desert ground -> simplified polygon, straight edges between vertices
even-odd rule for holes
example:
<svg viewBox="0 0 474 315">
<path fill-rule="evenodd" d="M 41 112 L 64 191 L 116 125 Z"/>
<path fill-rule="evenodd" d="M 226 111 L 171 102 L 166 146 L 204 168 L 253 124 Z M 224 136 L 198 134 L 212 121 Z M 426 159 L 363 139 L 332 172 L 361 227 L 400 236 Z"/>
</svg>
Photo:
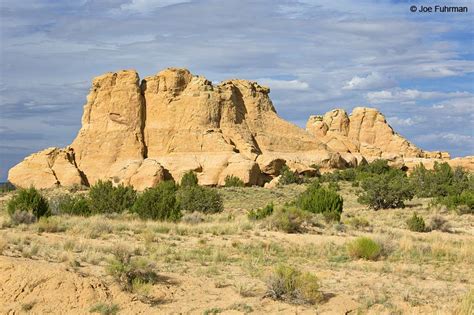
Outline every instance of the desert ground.
<svg viewBox="0 0 474 315">
<path fill-rule="evenodd" d="M 474 218 L 472 214 L 459 215 L 442 207 L 429 207 L 430 199 L 413 198 L 404 209 L 371 210 L 357 202 L 354 186 L 342 181 L 340 193 L 345 200 L 341 223 L 328 223 L 321 219 L 302 233 L 288 233 L 270 230 L 263 222 L 248 220 L 247 212 L 272 202 L 277 206 L 285 204 L 306 188 L 295 184 L 270 189 L 255 187 L 215 188 L 223 195 L 225 211 L 214 215 L 187 214 L 179 223 L 144 221 L 131 214 L 84 217 L 62 215 L 53 217 L 45 223 L 11 225 L 5 207 L 13 192 L 1 195 L 0 228 L 0 314 L 41 314 L 45 313 L 78 314 L 98 313 L 107 314 L 403 314 L 452 314 L 459 311 L 474 285 Z M 323 298 L 316 305 L 296 304 L 272 299 L 268 294 L 267 279 L 278 264 L 287 264 L 299 270 L 311 272 L 318 277 Z M 153 285 L 144 284 L 129 292 L 122 288 L 107 270 L 112 259 L 120 256 L 143 260 L 156 272 L 157 280 Z M 383 244 L 383 253 L 376 261 L 353 259 L 347 252 L 347 243 L 359 236 L 368 236 Z M 405 222 L 414 210 L 429 223 L 432 218 L 443 218 L 446 222 L 442 230 L 420 233 L 408 230 Z M 68 192 L 64 187 L 42 191 L 49 198 Z"/>
</svg>

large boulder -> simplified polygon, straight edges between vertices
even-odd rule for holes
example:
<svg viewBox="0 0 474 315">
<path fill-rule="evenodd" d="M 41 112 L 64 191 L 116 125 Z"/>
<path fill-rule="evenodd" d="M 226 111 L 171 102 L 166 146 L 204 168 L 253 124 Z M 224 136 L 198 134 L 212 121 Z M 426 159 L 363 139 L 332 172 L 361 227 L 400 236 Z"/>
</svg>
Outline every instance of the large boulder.
<svg viewBox="0 0 474 315">
<path fill-rule="evenodd" d="M 16 186 L 25 188 L 33 186 L 39 189 L 46 188 L 50 188 L 59 185 L 68 186 L 86 184 L 83 180 L 81 174 L 75 166 L 73 150 L 69 149 L 61 149 L 52 147 L 31 155 L 26 158 L 21 162 L 9 170 L 8 178 L 10 182 Z"/>
</svg>

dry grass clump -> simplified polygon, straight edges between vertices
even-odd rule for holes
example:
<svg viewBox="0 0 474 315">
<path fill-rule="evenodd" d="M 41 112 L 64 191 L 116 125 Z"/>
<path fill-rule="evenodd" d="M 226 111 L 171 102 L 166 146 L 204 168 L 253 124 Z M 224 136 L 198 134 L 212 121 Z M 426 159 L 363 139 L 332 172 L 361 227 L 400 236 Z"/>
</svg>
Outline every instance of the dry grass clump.
<svg viewBox="0 0 474 315">
<path fill-rule="evenodd" d="M 354 258 L 360 258 L 368 260 L 377 260 L 382 253 L 382 246 L 377 242 L 367 237 L 360 237 L 352 241 L 347 244 L 347 250 L 349 255 Z"/>
<path fill-rule="evenodd" d="M 268 288 L 267 295 L 277 300 L 282 300 L 296 304 L 315 304 L 323 300 L 323 295 L 321 291 L 318 278 L 313 274 L 306 272 L 302 272 L 290 266 L 280 265 L 274 271 L 267 281 L 267 286 Z"/>
<path fill-rule="evenodd" d="M 456 309 L 454 313 L 456 315 L 470 315 L 474 314 L 474 289 L 471 289 L 464 297 Z"/>
</svg>

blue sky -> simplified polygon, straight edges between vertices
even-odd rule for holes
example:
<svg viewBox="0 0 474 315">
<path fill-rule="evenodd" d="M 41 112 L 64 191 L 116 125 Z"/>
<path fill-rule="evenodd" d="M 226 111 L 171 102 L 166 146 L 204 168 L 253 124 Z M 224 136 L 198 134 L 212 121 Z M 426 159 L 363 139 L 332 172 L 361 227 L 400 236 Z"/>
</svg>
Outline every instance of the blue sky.
<svg viewBox="0 0 474 315">
<path fill-rule="evenodd" d="M 277 110 L 281 116 L 303 127 L 309 115 L 323 113 L 334 108 L 350 109 L 360 105 L 378 107 L 397 131 L 423 149 L 448 151 L 454 156 L 474 155 L 474 66 L 473 19 L 474 3 L 470 1 L 360 1 L 200 0 L 75 0 L 51 1 L 29 0 L 2 0 L 0 14 L 1 31 L 0 44 L 0 180 L 4 180 L 8 169 L 29 154 L 50 146 L 65 146 L 70 144 L 79 129 L 82 112 L 92 77 L 110 71 L 134 68 L 144 77 L 169 66 L 184 67 L 213 81 L 235 78 L 255 80 L 271 87 L 271 96 Z M 409 7 L 413 5 L 467 5 L 470 13 L 411 13 Z"/>
</svg>

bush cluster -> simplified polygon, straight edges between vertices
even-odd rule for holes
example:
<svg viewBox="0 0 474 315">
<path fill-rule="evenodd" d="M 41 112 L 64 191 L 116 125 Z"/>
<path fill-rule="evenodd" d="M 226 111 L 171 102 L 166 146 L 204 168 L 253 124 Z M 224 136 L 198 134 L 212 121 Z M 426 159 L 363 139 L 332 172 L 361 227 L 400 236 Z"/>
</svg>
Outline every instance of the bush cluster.
<svg viewBox="0 0 474 315">
<path fill-rule="evenodd" d="M 414 191 L 410 181 L 404 171 L 393 169 L 388 170 L 390 171 L 379 174 L 371 174 L 361 181 L 361 187 L 363 191 L 359 196 L 358 201 L 363 204 L 366 204 L 370 207 L 376 210 L 380 209 L 404 207 L 406 200 L 411 200 L 414 195 Z"/>
<path fill-rule="evenodd" d="M 306 272 L 302 272 L 290 266 L 280 265 L 274 271 L 267 281 L 267 286 L 268 288 L 267 295 L 277 300 L 282 300 L 297 304 L 315 304 L 323 300 L 323 295 L 320 289 L 319 279 L 313 274 Z"/>
<path fill-rule="evenodd" d="M 250 210 L 247 215 L 250 220 L 261 220 L 271 215 L 272 215 L 273 211 L 274 211 L 274 207 L 273 203 L 269 203 L 271 204 L 267 204 L 265 207 L 254 210 Z"/>
<path fill-rule="evenodd" d="M 410 177 L 414 187 L 417 196 L 422 197 L 433 197 L 433 203 L 443 205 L 450 209 L 455 210 L 461 213 L 474 213 L 474 175 L 466 172 L 460 168 L 452 169 L 448 163 L 438 163 L 436 161 L 432 170 L 428 170 L 421 164 L 414 169 Z"/>
<path fill-rule="evenodd" d="M 229 175 L 225 177 L 225 181 L 224 186 L 227 187 L 244 187 L 245 185 L 243 181 L 238 177 L 233 175 Z"/>
<path fill-rule="evenodd" d="M 295 183 L 298 184 L 302 183 L 302 179 L 298 174 L 296 171 L 292 171 L 287 165 L 285 165 L 281 168 L 280 173 L 280 177 L 278 183 L 281 185 L 287 185 Z"/>
<path fill-rule="evenodd" d="M 16 218 L 18 221 L 13 223 L 28 223 L 39 220 L 41 217 L 50 215 L 49 204 L 45 197 L 42 196 L 39 191 L 32 187 L 27 189 L 20 189 L 9 201 L 7 205 L 7 210 L 11 218 Z"/>
<path fill-rule="evenodd" d="M 413 214 L 406 222 L 409 230 L 417 232 L 425 232 L 426 230 L 426 225 L 424 220 L 423 217 L 419 216 L 414 212 Z"/>
<path fill-rule="evenodd" d="M 324 188 L 319 186 L 319 183 L 315 182 L 306 189 L 296 200 L 295 204 L 300 208 L 306 211 L 314 213 L 321 213 L 325 217 L 327 221 L 339 221 L 343 210 L 343 198 L 333 190 Z"/>
<path fill-rule="evenodd" d="M 159 183 L 156 187 L 146 189 L 137 199 L 132 208 L 132 212 L 138 214 L 143 219 L 162 220 L 174 221 L 178 220 L 181 216 L 179 205 L 176 196 L 177 187 L 173 182 L 169 181 Z"/>
<path fill-rule="evenodd" d="M 99 180 L 95 185 L 91 186 L 88 194 L 90 211 L 92 214 L 105 213 L 120 213 L 131 208 L 133 205 L 137 197 L 136 191 L 130 186 L 126 186 L 122 185 L 114 186 L 111 181 L 105 181 Z"/>
<path fill-rule="evenodd" d="M 182 187 L 178 190 L 177 195 L 177 200 L 179 205 L 182 210 L 190 211 L 191 212 L 196 211 L 204 213 L 215 213 L 223 211 L 223 202 L 221 197 L 219 193 L 211 188 L 199 186 L 193 186 L 189 187 Z"/>
<path fill-rule="evenodd" d="M 192 171 L 189 171 L 185 173 L 181 179 L 181 187 L 191 187 L 198 186 L 198 179 L 196 173 Z"/>
</svg>

